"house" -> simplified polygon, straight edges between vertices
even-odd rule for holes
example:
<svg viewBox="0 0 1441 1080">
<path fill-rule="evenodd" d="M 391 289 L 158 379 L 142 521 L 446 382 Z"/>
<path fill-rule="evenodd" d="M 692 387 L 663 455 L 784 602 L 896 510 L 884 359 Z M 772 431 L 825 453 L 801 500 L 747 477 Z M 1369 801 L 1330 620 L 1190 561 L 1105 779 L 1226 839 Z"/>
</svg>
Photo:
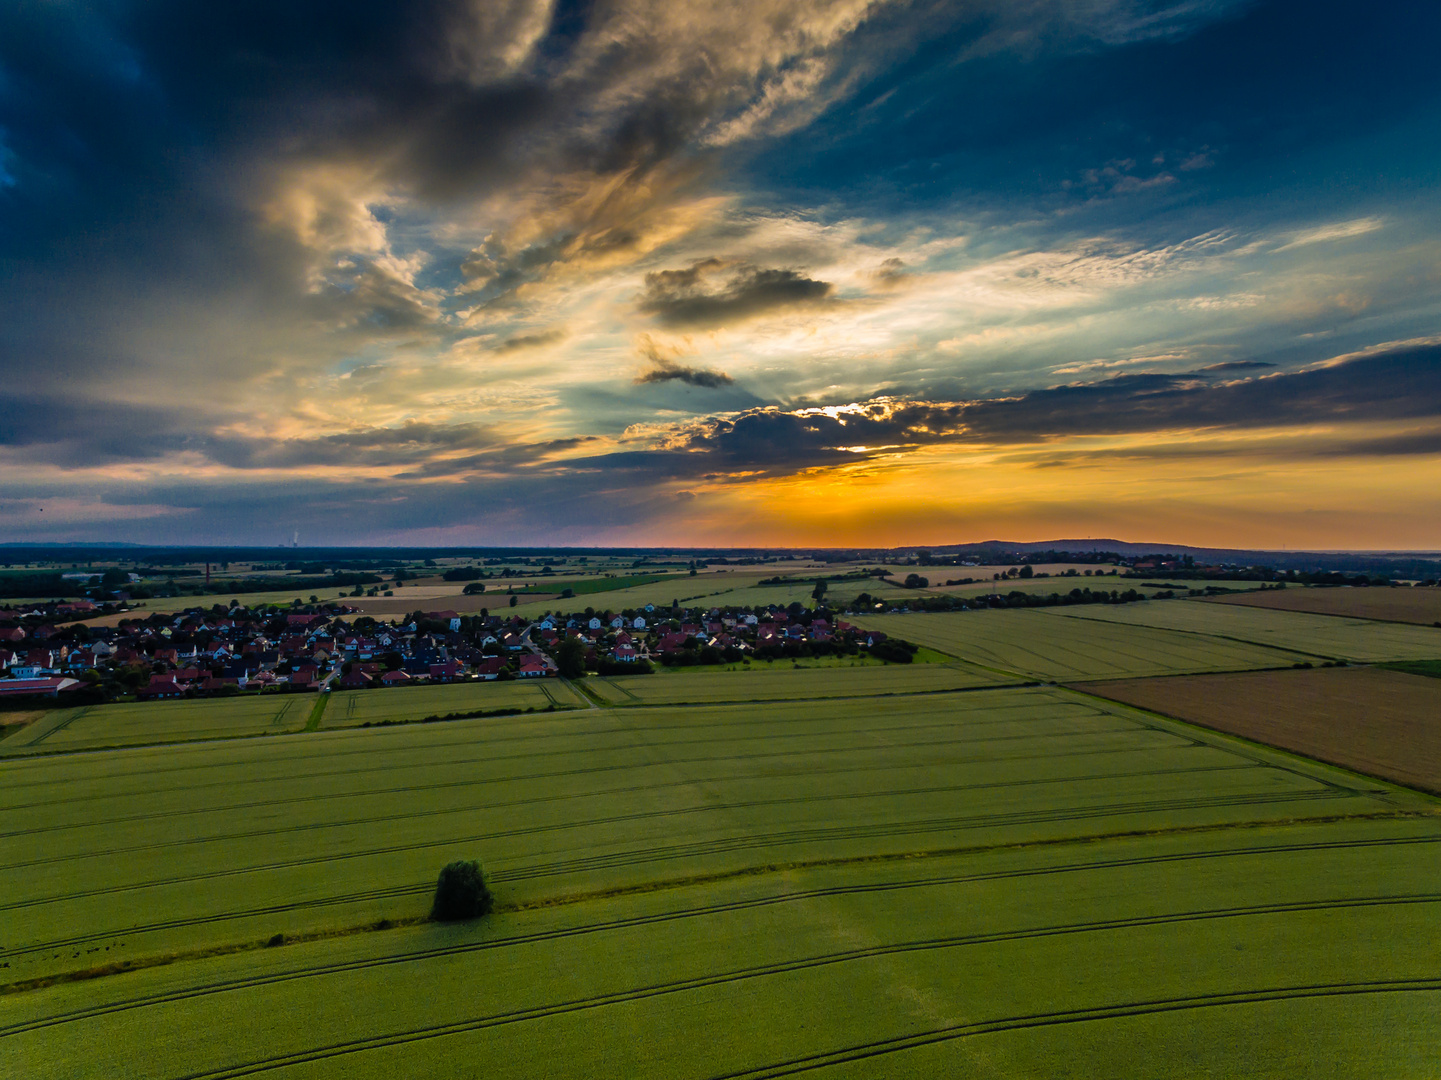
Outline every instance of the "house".
<svg viewBox="0 0 1441 1080">
<path fill-rule="evenodd" d="M 553 672 L 548 663 L 548 658 L 536 655 L 530 655 L 523 659 L 517 672 L 517 678 L 529 678 L 546 677 Z"/>
<path fill-rule="evenodd" d="M 407 685 L 412 681 L 410 676 L 403 670 L 396 669 L 385 673 L 380 680 L 383 685 L 389 687 L 394 686 Z"/>
<path fill-rule="evenodd" d="M 477 674 L 483 679 L 488 681 L 497 679 L 500 673 L 505 669 L 506 663 L 505 658 L 498 656 L 491 656 L 485 658 L 476 665 Z"/>
<path fill-rule="evenodd" d="M 462 675 L 462 666 L 454 660 L 441 663 L 430 664 L 428 672 L 431 682 L 446 683 L 457 681 Z"/>
<path fill-rule="evenodd" d="M 426 619 L 447 624 L 452 632 L 458 632 L 461 628 L 461 618 L 457 612 L 449 610 L 425 613 Z"/>
<path fill-rule="evenodd" d="M 338 684 L 341 689 L 368 689 L 372 684 L 371 678 L 357 667 L 340 679 Z"/>
<path fill-rule="evenodd" d="M 595 631 L 600 631 L 603 627 L 603 622 L 597 617 L 592 617 L 587 624 L 588 629 Z"/>
<path fill-rule="evenodd" d="M 153 676 L 150 683 L 136 692 L 137 699 L 143 701 L 178 698 L 183 697 L 183 689 L 167 676 Z"/>
<path fill-rule="evenodd" d="M 613 660 L 624 662 L 634 662 L 638 660 L 638 655 L 634 647 L 629 644 L 619 644 L 612 651 L 610 655 Z"/>
</svg>

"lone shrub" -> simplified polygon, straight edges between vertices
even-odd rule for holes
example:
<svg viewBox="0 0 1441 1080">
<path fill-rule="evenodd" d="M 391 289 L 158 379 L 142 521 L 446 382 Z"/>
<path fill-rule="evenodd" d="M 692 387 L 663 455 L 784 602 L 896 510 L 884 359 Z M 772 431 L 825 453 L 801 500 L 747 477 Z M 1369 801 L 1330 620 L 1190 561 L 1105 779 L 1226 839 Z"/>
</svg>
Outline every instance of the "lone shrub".
<svg viewBox="0 0 1441 1080">
<path fill-rule="evenodd" d="M 435 921 L 455 921 L 468 919 L 489 913 L 493 904 L 493 898 L 485 882 L 479 862 L 460 860 L 446 865 L 439 875 L 431 916 Z"/>
</svg>

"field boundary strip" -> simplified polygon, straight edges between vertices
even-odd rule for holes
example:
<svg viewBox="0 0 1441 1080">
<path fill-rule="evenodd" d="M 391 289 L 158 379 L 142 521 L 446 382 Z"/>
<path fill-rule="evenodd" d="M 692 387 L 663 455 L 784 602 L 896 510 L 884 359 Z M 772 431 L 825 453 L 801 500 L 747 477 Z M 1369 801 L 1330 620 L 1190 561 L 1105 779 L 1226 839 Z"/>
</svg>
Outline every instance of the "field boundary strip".
<svg viewBox="0 0 1441 1080">
<path fill-rule="evenodd" d="M 1235 918 L 1309 909 L 1301 905 L 1271 905 L 1216 914 L 1196 912 L 1170 917 L 1151 916 L 1130 920 L 1114 920 L 1083 927 L 1004 932 L 862 948 L 798 960 L 773 963 L 557 1003 L 351 1040 L 188 1075 L 182 1080 L 226 1080 L 399 1045 L 682 992 L 891 955 L 1062 934 L 1092 932 L 1218 918 Z M 1441 977 L 1307 985 L 1246 991 L 1224 991 L 1193 996 L 1105 1006 L 945 1027 L 928 1033 L 875 1042 L 755 1070 L 725 1074 L 725 1079 L 786 1075 L 777 1068 L 798 1072 L 925 1044 L 918 1040 L 939 1041 L 1011 1028 L 1099 1019 L 1295 997 L 1441 989 Z M 1318 903 L 1309 910 L 1339 909 L 1348 906 L 1378 906 L 1389 901 L 1357 900 L 1350 905 Z M 1389 903 L 1431 903 L 1441 897 L 1407 898 Z"/>
<path fill-rule="evenodd" d="M 0 1037 L 92 1015 L 246 987 L 482 951 L 726 913 L 836 896 L 906 891 L 916 889 L 1213 859 L 1303 852 L 1364 849 L 1415 844 L 1441 843 L 1441 836 L 1391 837 L 1349 841 L 1327 841 L 1194 851 L 903 880 L 824 887 L 559 928 L 508 937 L 421 950 L 391 956 L 360 959 L 229 980 L 113 1002 L 50 1017 L 0 1027 Z M 880 861 L 868 856 L 855 859 L 817 864 L 813 869 Z M 683 886 L 732 880 L 750 873 L 718 875 L 703 882 L 684 881 Z M 391 891 L 429 892 L 428 882 Z M 582 903 L 611 896 L 584 894 L 569 902 Z M 624 890 L 628 894 L 657 891 L 648 887 Z M 296 906 L 261 910 L 256 917 Z M 920 857 L 954 857 L 954 853 L 934 853 Z M 373 932 L 373 923 L 359 929 Z M 534 910 L 533 905 L 510 910 Z M 895 856 L 911 860 L 917 855 Z"/>
<path fill-rule="evenodd" d="M 321 730 L 324 714 L 332 696 L 328 691 L 317 694 L 317 700 L 311 710 L 304 728 L 304 732 L 315 732 Z"/>
</svg>

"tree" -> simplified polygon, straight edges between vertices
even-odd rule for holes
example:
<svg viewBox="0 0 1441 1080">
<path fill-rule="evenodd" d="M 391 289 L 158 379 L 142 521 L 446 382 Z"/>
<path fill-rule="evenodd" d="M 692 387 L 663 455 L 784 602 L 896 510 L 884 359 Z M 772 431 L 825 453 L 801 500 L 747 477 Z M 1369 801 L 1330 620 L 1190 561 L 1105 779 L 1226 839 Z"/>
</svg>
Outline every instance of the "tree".
<svg viewBox="0 0 1441 1080">
<path fill-rule="evenodd" d="M 480 864 L 473 860 L 457 860 L 445 866 L 439 876 L 431 914 L 434 921 L 455 921 L 469 919 L 489 913 L 493 906 L 493 898 L 485 882 Z"/>
<path fill-rule="evenodd" d="M 923 589 L 928 587 L 929 583 L 927 578 L 914 573 L 907 575 L 904 581 L 904 587 L 914 589 Z"/>
<path fill-rule="evenodd" d="M 1029 563 L 1020 568 L 1018 576 L 1023 579 L 1028 579 L 1033 577 L 1034 572 L 1033 568 Z"/>
<path fill-rule="evenodd" d="M 578 678 L 585 675 L 585 647 L 578 637 L 567 637 L 561 644 L 557 652 L 557 662 L 560 675 L 567 678 Z"/>
<path fill-rule="evenodd" d="M 518 596 L 512 593 L 509 598 L 509 606 L 513 607 L 517 606 L 518 600 Z"/>
<path fill-rule="evenodd" d="M 827 583 L 823 580 L 818 580 L 811 594 L 812 598 L 818 601 L 822 600 L 827 590 Z"/>
</svg>

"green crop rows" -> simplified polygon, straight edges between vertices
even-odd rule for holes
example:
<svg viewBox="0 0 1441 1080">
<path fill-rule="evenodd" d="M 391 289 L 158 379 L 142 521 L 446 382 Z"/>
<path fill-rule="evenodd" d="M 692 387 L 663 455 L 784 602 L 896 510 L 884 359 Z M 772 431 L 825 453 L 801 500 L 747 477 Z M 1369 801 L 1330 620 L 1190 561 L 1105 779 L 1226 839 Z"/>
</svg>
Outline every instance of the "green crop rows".
<svg viewBox="0 0 1441 1080">
<path fill-rule="evenodd" d="M 333 692 L 323 715 L 322 726 L 327 728 L 413 721 L 434 717 L 481 714 L 509 710 L 519 711 L 577 707 L 584 704 L 569 687 L 553 679 L 528 682 L 472 682 L 457 684 Z"/>
<path fill-rule="evenodd" d="M 1322 658 L 1364 662 L 1388 660 L 1421 660 L 1441 658 L 1441 629 L 1428 627 L 1197 601 L 1161 601 L 1112 607 L 1094 605 L 1049 609 L 1045 613 L 1084 619 L 1205 634 L 1305 653 L 1308 659 Z"/>
<path fill-rule="evenodd" d="M 962 664 L 915 664 L 883 666 L 819 666 L 814 668 L 759 670 L 728 670 L 686 669 L 677 674 L 587 679 L 586 687 L 609 705 L 708 703 L 793 700 L 924 693 L 994 685 L 1004 679 L 988 671 Z"/>
<path fill-rule="evenodd" d="M 1047 610 L 985 610 L 958 613 L 861 617 L 859 623 L 978 664 L 1033 677 L 1066 681 L 1282 667 L 1308 658 L 1260 645 L 1162 629 L 1132 626 L 1106 621 L 1059 620 Z M 1113 609 L 1087 605 L 1085 611 Z"/>
<path fill-rule="evenodd" d="M 304 694 L 266 694 L 224 699 L 171 701 L 110 705 L 56 710 L 0 744 L 0 754 L 16 754 L 137 745 L 294 732 L 304 728 L 315 696 Z"/>
<path fill-rule="evenodd" d="M 203 1078 L 699 1077 L 1430 1076 L 1441 1031 L 1441 819 L 1434 799 L 1058 687 L 1018 686 L 966 664 L 679 672 L 585 682 L 597 698 L 646 707 L 589 708 L 560 680 L 295 696 L 294 730 L 323 699 L 322 730 L 285 739 L 233 739 L 0 759 L 0 1077 Z M 1032 612 L 983 612 L 875 620 L 893 633 L 1015 672 L 1062 676 L 1088 662 L 1098 674 L 1288 665 L 1292 654 L 1207 635 Z M 498 909 L 474 924 L 424 921 L 438 868 L 455 857 L 484 861 Z M 190 738 L 208 722 L 153 707 L 133 714 L 152 742 Z M 520 715 L 360 729 L 357 724 L 531 707 Z"/>
</svg>

